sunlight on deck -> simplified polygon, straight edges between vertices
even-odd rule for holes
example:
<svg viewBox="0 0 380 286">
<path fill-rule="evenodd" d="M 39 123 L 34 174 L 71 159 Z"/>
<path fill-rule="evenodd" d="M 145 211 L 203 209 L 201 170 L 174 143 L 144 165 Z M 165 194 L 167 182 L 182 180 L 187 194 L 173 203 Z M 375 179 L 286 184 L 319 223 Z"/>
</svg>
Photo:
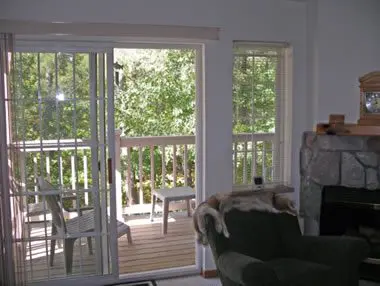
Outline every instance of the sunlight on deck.
<svg viewBox="0 0 380 286">
<path fill-rule="evenodd" d="M 136 224 L 133 220 L 129 221 L 131 227 L 133 240 L 133 245 L 128 245 L 126 237 L 119 238 L 119 265 L 121 274 L 156 270 L 177 267 L 195 265 L 195 238 L 192 225 L 192 219 L 186 216 L 185 213 L 171 213 L 169 217 L 168 232 L 165 236 L 162 233 L 162 220 L 159 216 L 151 224 L 148 218 L 136 220 L 140 223 L 146 220 L 147 224 Z"/>
<path fill-rule="evenodd" d="M 177 267 L 195 265 L 195 248 L 194 235 L 191 218 L 187 217 L 185 212 L 169 213 L 168 230 L 167 236 L 162 234 L 162 220 L 160 215 L 156 216 L 153 222 L 151 222 L 148 215 L 134 216 L 127 216 L 126 222 L 131 228 L 133 243 L 129 245 L 126 236 L 120 237 L 118 241 L 119 245 L 119 264 L 120 274 L 125 274 L 156 270 Z M 26 245 L 26 252 L 27 256 L 23 267 L 26 269 L 26 277 L 28 281 L 46 280 L 66 277 L 64 266 L 64 256 L 62 244 L 58 242 L 55 251 L 54 264 L 51 268 L 49 265 L 50 251 L 50 241 L 33 241 Z M 78 239 L 74 249 L 73 268 L 73 275 L 95 275 L 96 271 L 96 263 L 95 246 L 94 242 L 94 255 L 89 254 L 86 239 L 82 239 L 80 244 Z M 32 231 L 32 236 L 41 236 L 45 235 L 44 223 L 31 223 Z M 49 235 L 51 231 L 50 222 L 45 232 Z"/>
</svg>

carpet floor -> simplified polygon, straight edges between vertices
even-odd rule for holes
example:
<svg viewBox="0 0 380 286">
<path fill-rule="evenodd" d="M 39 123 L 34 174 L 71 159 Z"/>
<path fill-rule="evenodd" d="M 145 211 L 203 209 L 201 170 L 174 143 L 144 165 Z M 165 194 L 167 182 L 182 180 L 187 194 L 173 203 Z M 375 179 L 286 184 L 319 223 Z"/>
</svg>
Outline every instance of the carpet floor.
<svg viewBox="0 0 380 286">
<path fill-rule="evenodd" d="M 218 278 L 210 279 L 205 279 L 200 276 L 191 276 L 189 277 L 177 278 L 162 280 L 158 280 L 157 283 L 158 286 L 180 286 L 178 285 L 185 286 L 220 286 L 222 285 L 219 279 Z M 368 281 L 360 281 L 360 282 L 359 286 L 380 286 L 380 283 L 376 283 Z"/>
<path fill-rule="evenodd" d="M 208 279 L 204 279 L 203 277 L 199 276 L 191 276 L 189 277 L 176 278 L 163 280 L 158 280 L 157 283 L 158 286 L 180 286 L 178 285 L 185 286 L 223 286 L 218 278 Z"/>
<path fill-rule="evenodd" d="M 157 286 L 156 282 L 152 281 L 147 281 L 145 282 L 138 282 L 132 283 L 134 282 L 127 283 L 115 284 L 111 286 Z"/>
</svg>

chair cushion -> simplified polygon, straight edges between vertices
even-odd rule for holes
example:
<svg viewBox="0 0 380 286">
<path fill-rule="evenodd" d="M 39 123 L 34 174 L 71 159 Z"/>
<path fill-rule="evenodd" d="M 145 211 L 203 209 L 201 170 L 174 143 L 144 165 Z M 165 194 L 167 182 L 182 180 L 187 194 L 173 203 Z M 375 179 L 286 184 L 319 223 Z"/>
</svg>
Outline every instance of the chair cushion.
<svg viewBox="0 0 380 286">
<path fill-rule="evenodd" d="M 281 238 L 276 221 L 276 214 L 256 211 L 244 212 L 236 210 L 232 210 L 225 215 L 225 220 L 230 236 L 228 241 L 230 250 L 244 254 L 265 261 L 279 257 L 283 257 L 282 253 Z"/>
<path fill-rule="evenodd" d="M 332 268 L 328 266 L 324 265 L 296 259 L 288 258 L 280 258 L 272 260 L 265 263 L 273 268 L 278 278 L 281 282 L 281 286 L 308 286 L 333 285 L 334 278 L 332 277 L 333 273 Z"/>
</svg>

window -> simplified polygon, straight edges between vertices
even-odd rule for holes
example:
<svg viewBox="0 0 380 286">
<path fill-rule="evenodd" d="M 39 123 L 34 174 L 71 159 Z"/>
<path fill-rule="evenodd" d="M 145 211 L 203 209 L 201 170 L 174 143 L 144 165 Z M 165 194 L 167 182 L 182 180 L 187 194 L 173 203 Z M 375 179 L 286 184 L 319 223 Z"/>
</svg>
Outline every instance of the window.
<svg viewBox="0 0 380 286">
<path fill-rule="evenodd" d="M 285 45 L 275 44 L 264 44 L 236 42 L 234 46 L 233 89 L 233 179 L 234 185 L 251 184 L 254 176 L 262 176 L 265 183 L 276 182 L 282 182 L 288 179 L 285 165 L 287 149 L 291 135 L 285 136 L 289 131 L 288 125 L 291 124 L 291 117 L 288 109 L 290 92 L 289 85 L 289 49 Z"/>
</svg>

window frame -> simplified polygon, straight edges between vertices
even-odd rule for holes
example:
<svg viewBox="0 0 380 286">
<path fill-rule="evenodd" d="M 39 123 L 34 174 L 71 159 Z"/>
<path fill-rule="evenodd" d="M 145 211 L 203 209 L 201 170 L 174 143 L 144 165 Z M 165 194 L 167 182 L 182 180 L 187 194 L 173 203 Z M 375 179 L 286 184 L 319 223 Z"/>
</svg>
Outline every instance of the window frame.
<svg viewBox="0 0 380 286">
<path fill-rule="evenodd" d="M 291 184 L 292 138 L 292 73 L 293 51 L 292 47 L 288 43 L 270 42 L 261 42 L 233 41 L 233 65 L 235 65 L 236 52 L 235 48 L 245 48 L 250 49 L 257 48 L 270 49 L 272 48 L 278 50 L 278 55 L 275 55 L 278 59 L 276 71 L 276 83 L 275 88 L 276 92 L 275 113 L 275 124 L 274 141 L 272 168 L 274 168 L 273 172 L 277 178 L 273 183 L 278 183 Z M 234 157 L 235 152 L 233 149 L 233 171 L 234 175 L 233 182 L 233 189 L 243 185 L 247 185 L 247 182 L 237 183 L 235 174 L 236 170 L 236 157 Z M 249 142 L 253 142 L 253 136 L 260 134 L 251 132 L 252 138 Z M 232 131 L 233 138 L 237 135 Z M 268 54 L 263 53 L 263 56 L 268 56 Z M 253 56 L 261 56 L 259 53 Z M 231 95 L 233 101 L 234 94 Z M 234 138 L 233 141 L 236 147 Z M 235 111 L 234 109 L 233 116 Z"/>
</svg>

